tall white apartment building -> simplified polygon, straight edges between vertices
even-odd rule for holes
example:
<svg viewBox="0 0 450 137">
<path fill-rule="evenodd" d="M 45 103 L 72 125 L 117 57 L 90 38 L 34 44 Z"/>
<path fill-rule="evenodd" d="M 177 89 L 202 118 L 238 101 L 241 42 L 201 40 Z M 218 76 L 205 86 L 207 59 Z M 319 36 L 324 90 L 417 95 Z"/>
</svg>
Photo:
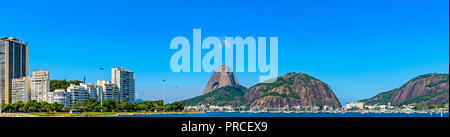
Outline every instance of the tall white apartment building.
<svg viewBox="0 0 450 137">
<path fill-rule="evenodd" d="M 15 102 L 21 101 L 25 103 L 31 100 L 31 77 L 27 76 L 24 77 L 12 79 L 12 86 L 11 84 L 12 90 L 12 103 L 17 103 Z"/>
<path fill-rule="evenodd" d="M 117 86 L 119 90 L 119 101 L 127 101 L 133 103 L 135 102 L 135 77 L 134 72 L 131 71 L 126 69 L 120 68 L 112 68 L 112 72 L 111 70 L 112 76 L 112 84 L 118 85 Z"/>
<path fill-rule="evenodd" d="M 90 84 L 80 83 L 79 85 L 71 84 L 67 89 L 67 94 L 64 95 L 68 98 L 65 98 L 66 102 L 65 106 L 73 106 L 76 102 L 80 101 L 81 102 L 85 102 L 89 100 L 90 99 L 96 99 L 97 101 L 104 100 L 110 100 L 119 101 L 119 90 L 117 86 L 109 81 L 102 80 L 98 80 L 96 85 L 94 84 Z M 56 102 L 57 98 L 55 94 L 56 94 L 57 90 L 55 90 L 55 93 L 49 93 L 51 100 L 50 102 Z M 62 90 L 60 94 L 59 100 L 58 103 L 62 102 L 63 90 Z"/>
<path fill-rule="evenodd" d="M 106 100 L 109 100 L 120 101 L 119 98 L 119 89 L 116 85 L 111 83 L 111 81 L 99 80 L 97 82 L 98 88 L 96 89 L 100 92 L 97 94 L 102 95 L 103 95 L 102 98 L 98 99 Z"/>
<path fill-rule="evenodd" d="M 31 84 L 31 100 L 35 100 L 39 102 L 44 101 L 48 101 L 48 94 L 50 91 L 50 85 L 49 72 L 44 70 L 39 70 L 41 71 L 37 71 L 33 72 L 33 76 Z"/>
<path fill-rule="evenodd" d="M 71 102 L 70 97 L 70 93 L 66 92 L 65 89 L 56 89 L 52 92 L 49 92 L 49 98 L 48 96 L 49 100 L 49 103 L 56 103 L 63 104 L 65 106 L 71 106 L 70 104 Z"/>
<path fill-rule="evenodd" d="M 80 83 L 80 85 L 71 84 L 67 89 L 67 91 L 70 95 L 70 104 L 69 102 L 68 106 L 73 106 L 76 102 L 80 101 L 81 102 L 85 102 L 89 100 L 89 91 L 87 87 L 87 84 L 83 83 Z"/>
<path fill-rule="evenodd" d="M 100 93 L 98 89 L 99 87 L 99 86 L 92 83 L 88 83 L 87 85 L 86 83 L 89 94 L 89 98 L 92 99 L 96 99 L 98 102 L 101 98 L 101 94 L 102 96 L 101 91 Z"/>
</svg>

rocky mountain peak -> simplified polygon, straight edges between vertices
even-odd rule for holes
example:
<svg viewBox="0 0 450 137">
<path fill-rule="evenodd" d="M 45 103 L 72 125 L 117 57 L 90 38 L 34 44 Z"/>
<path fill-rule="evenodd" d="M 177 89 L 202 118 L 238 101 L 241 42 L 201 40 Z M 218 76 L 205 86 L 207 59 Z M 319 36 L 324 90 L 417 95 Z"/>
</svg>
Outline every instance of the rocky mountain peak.
<svg viewBox="0 0 450 137">
<path fill-rule="evenodd" d="M 390 103 L 390 104 L 399 106 L 413 104 L 441 104 L 448 103 L 449 97 L 449 74 L 428 73 L 428 74 L 420 75 L 410 80 L 398 88 L 393 89 L 389 91 L 383 92 L 371 98 L 360 100 L 360 102 L 364 102 L 368 105 L 381 104 L 386 104 Z"/>
<path fill-rule="evenodd" d="M 296 72 L 292 73 L 288 73 L 282 76 L 277 78 L 275 82 L 271 83 L 261 83 L 254 86 L 250 88 L 245 96 L 246 100 L 245 103 L 252 107 L 267 108 L 276 108 L 288 106 L 290 107 L 297 106 L 308 107 L 317 106 L 321 106 L 340 107 L 341 105 L 339 101 L 331 89 L 328 85 L 313 77 L 312 77 L 305 73 L 299 73 Z"/>
<path fill-rule="evenodd" d="M 218 67 L 210 78 L 203 92 L 203 95 L 208 93 L 212 91 L 221 87 L 229 86 L 234 85 L 239 85 L 238 80 L 235 74 L 232 69 L 227 66 L 229 65 L 224 64 Z"/>
</svg>

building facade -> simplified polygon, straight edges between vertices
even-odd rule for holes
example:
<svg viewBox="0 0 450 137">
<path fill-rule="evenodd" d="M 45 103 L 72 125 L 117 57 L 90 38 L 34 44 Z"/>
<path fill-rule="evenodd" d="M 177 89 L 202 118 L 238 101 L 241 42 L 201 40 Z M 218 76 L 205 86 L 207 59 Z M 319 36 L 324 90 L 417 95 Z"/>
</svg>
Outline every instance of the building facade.
<svg viewBox="0 0 450 137">
<path fill-rule="evenodd" d="M 71 101 L 70 99 L 70 95 L 69 93 L 64 90 L 66 89 L 56 89 L 52 92 L 49 92 L 49 103 L 56 103 L 63 104 L 65 106 L 72 106 L 70 105 Z"/>
<path fill-rule="evenodd" d="M 12 80 L 12 102 L 10 103 L 17 103 L 15 102 L 21 101 L 25 103 L 31 100 L 31 80 L 32 78 L 28 76 L 25 77 L 17 78 L 16 78 Z"/>
<path fill-rule="evenodd" d="M 0 83 L 1 101 L 7 104 L 12 103 L 12 79 L 17 78 L 28 76 L 28 59 L 29 55 L 28 54 L 28 43 L 19 40 L 19 39 L 12 37 L 6 38 L 8 37 L 0 38 Z"/>
<path fill-rule="evenodd" d="M 99 86 L 92 83 L 88 83 L 90 84 L 87 84 L 87 88 L 89 93 L 89 98 L 91 99 L 95 99 L 99 101 L 100 100 L 102 95 L 99 89 L 98 90 Z"/>
<path fill-rule="evenodd" d="M 44 101 L 48 101 L 48 94 L 50 91 L 50 83 L 49 72 L 44 70 L 39 70 L 41 71 L 37 71 L 33 72 L 33 76 L 31 84 L 31 100 L 35 100 L 39 102 Z"/>
<path fill-rule="evenodd" d="M 112 84 L 117 85 L 117 86 L 119 90 L 119 101 L 127 101 L 133 103 L 135 102 L 135 77 L 134 72 L 131 71 L 126 69 L 120 68 L 112 68 L 111 73 L 112 80 Z"/>
<path fill-rule="evenodd" d="M 111 83 L 111 81 L 98 80 L 96 84 L 92 84 L 80 83 L 79 85 L 71 84 L 67 89 L 67 94 L 63 94 L 61 93 L 59 98 L 63 99 L 62 95 L 66 96 L 66 102 L 69 102 L 64 104 L 66 106 L 73 106 L 76 102 L 80 101 L 81 102 L 85 102 L 89 100 L 90 99 L 96 99 L 97 101 L 106 100 L 110 100 L 119 101 L 119 91 L 118 87 L 114 84 Z M 55 96 L 56 93 L 52 93 L 50 98 L 52 98 L 53 102 L 57 102 L 54 100 L 58 100 Z M 59 103 L 63 101 L 59 101 L 58 103 Z"/>
<path fill-rule="evenodd" d="M 101 99 L 104 100 L 109 100 L 120 101 L 119 90 L 118 86 L 114 84 L 113 85 L 111 81 L 98 80 L 97 84 L 98 86 L 97 90 L 101 92 L 98 93 L 103 95 Z"/>
<path fill-rule="evenodd" d="M 364 103 L 362 102 L 348 102 L 344 107 L 344 109 L 348 110 L 354 108 L 360 109 L 364 109 Z"/>
<path fill-rule="evenodd" d="M 80 101 L 81 102 L 87 102 L 89 99 L 89 90 L 87 88 L 87 84 L 83 83 L 80 83 L 80 85 L 71 84 L 67 89 L 68 94 L 69 92 L 70 104 L 69 102 L 68 106 L 73 106 L 76 102 Z"/>
</svg>

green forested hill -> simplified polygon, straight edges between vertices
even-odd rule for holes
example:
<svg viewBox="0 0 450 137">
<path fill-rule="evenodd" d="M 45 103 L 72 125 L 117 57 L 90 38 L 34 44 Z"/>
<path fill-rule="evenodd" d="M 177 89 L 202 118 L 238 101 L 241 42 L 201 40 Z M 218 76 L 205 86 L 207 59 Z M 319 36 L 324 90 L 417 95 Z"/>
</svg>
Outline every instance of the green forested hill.
<svg viewBox="0 0 450 137">
<path fill-rule="evenodd" d="M 68 89 L 66 88 L 70 86 L 70 84 L 75 84 L 77 85 L 82 82 L 78 80 L 72 80 L 68 81 L 64 79 L 65 80 L 50 80 L 50 92 L 52 92 L 56 89 Z"/>
<path fill-rule="evenodd" d="M 229 105 L 234 106 L 238 106 L 243 105 L 245 100 L 244 96 L 248 89 L 247 88 L 240 85 L 235 85 L 231 86 L 227 86 L 219 88 L 204 95 L 199 96 L 189 99 L 183 101 L 189 106 L 198 105 L 210 105 L 225 106 Z"/>
<path fill-rule="evenodd" d="M 448 103 L 449 97 L 449 74 L 430 73 L 428 74 L 420 75 L 410 80 L 398 88 L 389 91 L 383 92 L 373 97 L 366 99 L 361 100 L 358 102 L 364 102 L 368 105 L 381 104 L 386 104 L 390 103 L 398 106 L 412 104 L 412 103 L 419 104 L 437 104 Z"/>
</svg>

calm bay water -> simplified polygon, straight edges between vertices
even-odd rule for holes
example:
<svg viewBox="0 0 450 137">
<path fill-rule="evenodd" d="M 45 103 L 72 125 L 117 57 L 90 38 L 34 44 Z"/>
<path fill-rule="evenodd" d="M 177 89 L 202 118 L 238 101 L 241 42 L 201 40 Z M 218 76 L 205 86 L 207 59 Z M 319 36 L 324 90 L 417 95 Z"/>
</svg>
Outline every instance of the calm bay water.
<svg viewBox="0 0 450 137">
<path fill-rule="evenodd" d="M 441 117 L 441 114 L 435 113 L 431 115 L 430 113 L 409 113 L 411 114 L 403 113 L 359 113 L 355 112 L 337 113 L 325 113 L 321 112 L 315 113 L 275 113 L 265 112 L 261 113 L 243 112 L 204 112 L 206 113 L 184 114 L 166 114 L 148 115 L 144 115 L 126 116 L 129 117 Z M 448 112 L 444 113 L 443 113 L 442 117 L 449 117 L 449 113 Z"/>
</svg>

